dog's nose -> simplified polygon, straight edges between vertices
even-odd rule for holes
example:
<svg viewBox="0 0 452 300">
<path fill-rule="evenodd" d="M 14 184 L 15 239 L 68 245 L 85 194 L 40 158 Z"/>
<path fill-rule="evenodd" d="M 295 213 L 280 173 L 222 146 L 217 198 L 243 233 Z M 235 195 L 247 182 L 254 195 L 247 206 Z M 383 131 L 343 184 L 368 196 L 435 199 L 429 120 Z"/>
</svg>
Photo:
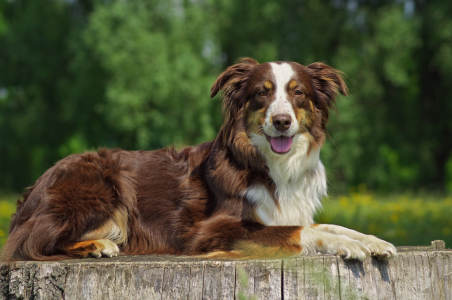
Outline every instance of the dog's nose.
<svg viewBox="0 0 452 300">
<path fill-rule="evenodd" d="M 287 114 L 277 114 L 272 117 L 273 124 L 276 129 L 281 132 L 283 132 L 288 129 L 291 125 L 291 116 Z"/>
</svg>

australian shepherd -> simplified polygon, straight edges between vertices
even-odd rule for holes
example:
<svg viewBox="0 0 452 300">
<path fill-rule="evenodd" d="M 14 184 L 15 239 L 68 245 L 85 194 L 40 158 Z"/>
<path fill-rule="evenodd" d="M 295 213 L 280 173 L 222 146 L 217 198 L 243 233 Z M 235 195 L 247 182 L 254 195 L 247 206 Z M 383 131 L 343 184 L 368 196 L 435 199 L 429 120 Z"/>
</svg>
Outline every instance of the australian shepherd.
<svg viewBox="0 0 452 300">
<path fill-rule="evenodd" d="M 223 96 L 224 122 L 215 140 L 177 151 L 173 148 L 150 151 L 101 150 L 66 157 L 47 170 L 24 195 L 23 201 L 18 201 L 17 211 L 11 222 L 9 236 L 2 253 L 3 260 L 49 260 L 90 257 L 113 257 L 118 255 L 149 254 L 200 255 L 204 257 L 237 258 L 280 257 L 294 255 L 319 253 L 341 255 L 348 259 L 362 260 L 371 255 L 385 259 L 398 254 L 393 245 L 378 238 L 336 225 L 315 224 L 313 217 L 327 191 L 327 184 L 324 167 L 319 158 L 320 149 L 325 140 L 325 129 L 330 109 L 335 108 L 335 95 L 339 93 L 346 95 L 347 89 L 340 72 L 322 63 L 315 63 L 305 66 L 292 62 L 273 62 L 260 64 L 253 59 L 245 58 L 227 69 L 218 77 L 211 90 L 211 98 L 221 91 Z"/>
</svg>

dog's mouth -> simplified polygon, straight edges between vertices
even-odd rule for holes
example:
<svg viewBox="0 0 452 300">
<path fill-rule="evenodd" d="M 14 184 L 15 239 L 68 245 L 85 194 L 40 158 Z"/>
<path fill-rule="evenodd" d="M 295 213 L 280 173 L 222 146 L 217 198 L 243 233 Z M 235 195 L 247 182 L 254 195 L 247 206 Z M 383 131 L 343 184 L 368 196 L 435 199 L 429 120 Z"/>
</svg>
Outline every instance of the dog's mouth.
<svg viewBox="0 0 452 300">
<path fill-rule="evenodd" d="M 265 135 L 271 146 L 272 151 L 279 154 L 284 154 L 290 151 L 293 141 L 293 135 L 292 137 L 284 136 L 271 137 L 267 135 Z"/>
</svg>

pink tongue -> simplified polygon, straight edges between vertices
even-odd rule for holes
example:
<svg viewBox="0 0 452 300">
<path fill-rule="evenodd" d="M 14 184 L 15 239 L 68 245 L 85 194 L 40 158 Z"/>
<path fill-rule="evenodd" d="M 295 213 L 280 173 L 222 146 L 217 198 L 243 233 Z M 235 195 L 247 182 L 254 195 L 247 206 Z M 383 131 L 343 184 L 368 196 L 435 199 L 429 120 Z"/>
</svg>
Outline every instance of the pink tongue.
<svg viewBox="0 0 452 300">
<path fill-rule="evenodd" d="M 292 138 L 284 136 L 279 136 L 281 137 L 276 137 L 270 138 L 270 140 L 271 146 L 274 151 L 278 153 L 285 153 L 289 151 L 291 147 L 292 143 Z"/>
</svg>

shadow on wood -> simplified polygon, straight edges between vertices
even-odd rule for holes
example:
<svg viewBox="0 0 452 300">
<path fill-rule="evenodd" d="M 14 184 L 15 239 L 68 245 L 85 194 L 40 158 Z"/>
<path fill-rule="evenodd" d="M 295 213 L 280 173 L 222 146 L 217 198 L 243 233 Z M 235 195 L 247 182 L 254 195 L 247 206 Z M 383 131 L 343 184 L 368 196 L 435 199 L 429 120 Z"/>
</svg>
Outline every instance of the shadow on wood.
<svg viewBox="0 0 452 300">
<path fill-rule="evenodd" d="M 0 299 L 266 299 L 445 299 L 452 299 L 452 250 L 445 249 L 444 241 L 433 241 L 431 247 L 399 247 L 399 258 L 386 261 L 381 261 L 374 258 L 367 258 L 364 262 L 344 260 L 340 257 L 328 255 L 300 256 L 295 258 L 256 260 L 202 260 L 191 257 L 169 256 L 126 256 L 107 259 L 91 259 L 50 262 L 20 262 L 0 264 Z"/>
</svg>

